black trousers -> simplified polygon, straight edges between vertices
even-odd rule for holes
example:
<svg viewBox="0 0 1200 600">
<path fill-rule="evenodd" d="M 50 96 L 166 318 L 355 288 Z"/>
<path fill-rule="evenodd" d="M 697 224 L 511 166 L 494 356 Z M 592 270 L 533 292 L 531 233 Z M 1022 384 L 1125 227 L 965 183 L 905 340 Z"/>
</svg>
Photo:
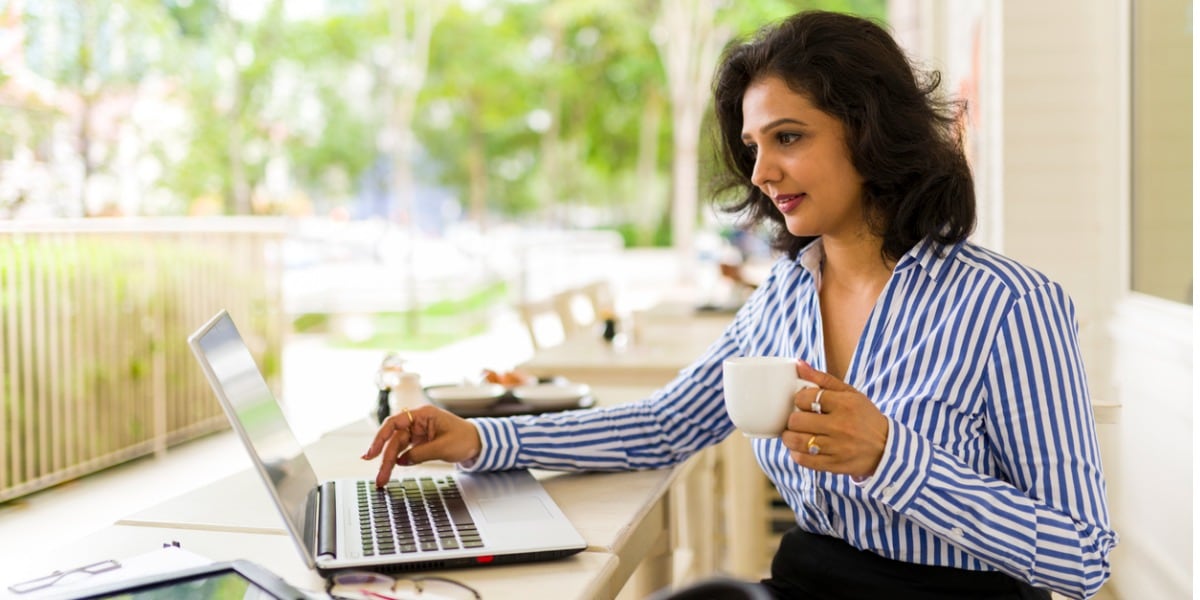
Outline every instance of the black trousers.
<svg viewBox="0 0 1200 600">
<path fill-rule="evenodd" d="M 883 599 L 944 600 L 982 599 L 993 600 L 1049 600 L 1051 594 L 999 572 L 981 572 L 900 562 L 859 550 L 837 538 L 809 533 L 793 528 L 784 535 L 771 567 L 771 577 L 761 582 L 775 598 L 813 600 L 862 600 Z"/>
</svg>

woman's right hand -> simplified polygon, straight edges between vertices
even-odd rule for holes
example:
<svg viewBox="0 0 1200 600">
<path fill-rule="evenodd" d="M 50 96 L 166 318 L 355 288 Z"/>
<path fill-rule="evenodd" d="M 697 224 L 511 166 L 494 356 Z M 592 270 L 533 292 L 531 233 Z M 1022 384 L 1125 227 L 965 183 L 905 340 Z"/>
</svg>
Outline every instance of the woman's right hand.
<svg viewBox="0 0 1200 600">
<path fill-rule="evenodd" d="M 442 460 L 454 463 L 469 461 L 477 457 L 481 451 L 480 436 L 475 426 L 461 417 L 433 405 L 425 405 L 391 415 L 382 423 L 369 448 L 361 458 L 368 461 L 380 455 L 381 461 L 376 478 L 377 487 L 385 487 L 395 465 L 410 465 L 432 460 Z"/>
</svg>

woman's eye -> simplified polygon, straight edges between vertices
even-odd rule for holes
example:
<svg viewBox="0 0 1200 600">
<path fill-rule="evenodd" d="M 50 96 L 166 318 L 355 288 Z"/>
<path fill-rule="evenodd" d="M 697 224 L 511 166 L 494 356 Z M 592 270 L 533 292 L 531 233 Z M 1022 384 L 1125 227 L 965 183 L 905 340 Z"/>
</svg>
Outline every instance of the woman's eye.
<svg viewBox="0 0 1200 600">
<path fill-rule="evenodd" d="M 778 142 L 783 145 L 789 144 L 799 140 L 802 136 L 800 134 L 792 133 L 780 133 L 777 137 Z"/>
<path fill-rule="evenodd" d="M 757 149 L 758 149 L 757 145 L 752 144 L 748 144 L 744 146 L 746 151 L 749 156 L 754 157 L 757 155 Z"/>
</svg>

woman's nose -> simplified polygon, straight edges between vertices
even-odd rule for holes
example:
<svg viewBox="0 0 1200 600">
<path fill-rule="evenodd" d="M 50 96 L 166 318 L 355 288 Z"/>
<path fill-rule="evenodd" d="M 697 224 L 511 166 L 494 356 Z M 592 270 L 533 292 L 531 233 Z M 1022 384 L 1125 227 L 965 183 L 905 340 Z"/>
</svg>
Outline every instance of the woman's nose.
<svg viewBox="0 0 1200 600">
<path fill-rule="evenodd" d="M 756 156 L 754 166 L 751 175 L 751 182 L 757 187 L 762 188 L 769 183 L 777 181 L 780 175 L 779 171 L 768 154 L 764 153 L 760 150 Z"/>
</svg>

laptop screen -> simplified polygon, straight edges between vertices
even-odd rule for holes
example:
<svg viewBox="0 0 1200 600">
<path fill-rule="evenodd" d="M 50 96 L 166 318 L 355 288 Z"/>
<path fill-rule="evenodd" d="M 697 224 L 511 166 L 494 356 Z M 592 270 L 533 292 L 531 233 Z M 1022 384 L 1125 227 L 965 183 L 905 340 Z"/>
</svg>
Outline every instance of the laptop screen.
<svg viewBox="0 0 1200 600">
<path fill-rule="evenodd" d="M 242 438 L 249 443 L 258 463 L 257 467 L 265 471 L 296 539 L 304 539 L 308 496 L 318 484 L 315 472 L 303 453 L 301 446 L 289 427 L 285 417 L 256 364 L 253 357 L 228 314 L 223 312 L 192 337 L 192 347 L 198 358 L 209 372 L 211 381 L 218 394 L 225 400 L 223 404 L 235 426 L 242 430 Z"/>
</svg>

